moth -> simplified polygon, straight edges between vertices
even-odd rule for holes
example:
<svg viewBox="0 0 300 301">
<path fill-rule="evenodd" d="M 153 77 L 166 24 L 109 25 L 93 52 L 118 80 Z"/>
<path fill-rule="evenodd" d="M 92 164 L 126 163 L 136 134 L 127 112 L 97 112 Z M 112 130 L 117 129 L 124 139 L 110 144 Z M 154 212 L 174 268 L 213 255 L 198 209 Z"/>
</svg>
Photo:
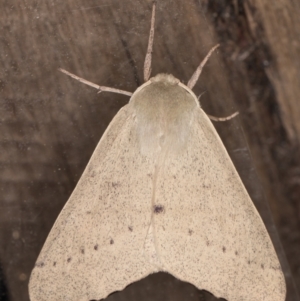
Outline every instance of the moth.
<svg viewBox="0 0 300 301">
<path fill-rule="evenodd" d="M 129 284 L 158 271 L 167 272 L 182 280 L 230 301 L 284 301 L 286 292 L 284 277 L 273 246 L 266 229 L 210 119 L 200 107 L 198 100 L 192 89 L 197 81 L 206 62 L 217 46 L 211 49 L 186 86 L 170 74 L 160 74 L 150 78 L 152 51 L 154 35 L 155 3 L 153 7 L 149 42 L 144 68 L 145 83 L 133 93 L 96 85 L 64 70 L 70 76 L 99 90 L 126 94 L 131 96 L 129 103 L 122 108 L 114 118 L 103 135 L 73 193 L 58 217 L 43 247 L 31 275 L 29 287 L 31 301 L 85 301 L 104 298 L 114 291 L 122 290 Z"/>
</svg>

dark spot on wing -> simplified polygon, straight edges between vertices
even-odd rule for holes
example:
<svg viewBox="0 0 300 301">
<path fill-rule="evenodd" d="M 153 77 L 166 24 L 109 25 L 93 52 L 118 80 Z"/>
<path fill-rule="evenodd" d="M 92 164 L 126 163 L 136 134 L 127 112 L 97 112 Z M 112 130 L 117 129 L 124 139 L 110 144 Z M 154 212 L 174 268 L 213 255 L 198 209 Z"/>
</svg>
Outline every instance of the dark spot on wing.
<svg viewBox="0 0 300 301">
<path fill-rule="evenodd" d="M 53 266 L 56 266 L 56 262 L 53 262 Z"/>
<path fill-rule="evenodd" d="M 70 256 L 67 260 L 68 264 L 71 260 L 71 257 Z"/>
<path fill-rule="evenodd" d="M 110 241 L 111 246 L 113 243 L 114 245 L 114 240 L 112 238 Z"/>
<path fill-rule="evenodd" d="M 112 182 L 112 187 L 115 188 L 119 186 L 121 186 L 120 182 Z"/>
<path fill-rule="evenodd" d="M 155 214 L 159 214 L 163 212 L 164 212 L 164 206 L 160 205 L 154 205 L 154 212 Z"/>
<path fill-rule="evenodd" d="M 248 262 L 249 266 L 251 262 L 250 261 L 249 259 Z"/>
<path fill-rule="evenodd" d="M 91 214 L 91 211 L 87 211 L 86 214 Z"/>
<path fill-rule="evenodd" d="M 190 229 L 188 231 L 189 235 L 192 235 L 194 231 Z"/>
<path fill-rule="evenodd" d="M 208 247 L 210 244 L 210 243 L 207 239 L 206 244 Z"/>
<path fill-rule="evenodd" d="M 81 250 L 81 254 L 84 254 L 85 252 L 84 248 L 81 248 L 80 252 Z"/>
<path fill-rule="evenodd" d="M 276 271 L 276 270 L 280 270 L 280 268 L 279 267 L 271 266 L 272 269 Z"/>
<path fill-rule="evenodd" d="M 133 230 L 134 229 L 130 226 L 128 226 L 129 231 L 132 232 Z"/>
<path fill-rule="evenodd" d="M 264 264 L 261 264 L 261 268 L 264 269 Z"/>
<path fill-rule="evenodd" d="M 226 247 L 224 245 L 222 249 L 223 253 L 227 252 L 226 251 Z"/>
<path fill-rule="evenodd" d="M 238 255 L 238 251 L 235 251 L 235 255 L 237 256 Z"/>
<path fill-rule="evenodd" d="M 98 245 L 97 243 L 94 247 L 94 250 L 98 250 Z"/>
</svg>

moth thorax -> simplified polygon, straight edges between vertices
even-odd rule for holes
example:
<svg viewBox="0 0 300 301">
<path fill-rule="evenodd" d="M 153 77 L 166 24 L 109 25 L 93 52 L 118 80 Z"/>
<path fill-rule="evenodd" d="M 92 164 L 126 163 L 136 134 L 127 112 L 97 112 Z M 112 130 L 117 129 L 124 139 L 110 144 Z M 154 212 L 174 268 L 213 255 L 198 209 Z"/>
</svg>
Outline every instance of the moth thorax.
<svg viewBox="0 0 300 301">
<path fill-rule="evenodd" d="M 168 151 L 168 153 L 178 155 L 186 146 L 193 119 L 193 113 L 197 105 L 192 95 L 182 87 L 178 85 L 179 81 L 170 75 L 160 74 L 153 78 L 132 96 L 130 103 L 134 111 L 136 119 L 136 131 L 142 154 L 151 156 L 164 151 Z"/>
</svg>

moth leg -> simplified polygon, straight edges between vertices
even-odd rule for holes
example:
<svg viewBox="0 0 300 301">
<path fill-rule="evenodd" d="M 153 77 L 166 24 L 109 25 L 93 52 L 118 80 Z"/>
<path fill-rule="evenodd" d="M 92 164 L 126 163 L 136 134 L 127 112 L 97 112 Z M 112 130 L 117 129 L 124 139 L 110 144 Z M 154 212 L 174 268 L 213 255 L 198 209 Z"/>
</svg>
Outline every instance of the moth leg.
<svg viewBox="0 0 300 301">
<path fill-rule="evenodd" d="M 207 115 L 210 119 L 214 121 L 221 122 L 230 120 L 239 114 L 238 110 L 237 112 L 234 113 L 226 117 L 217 117 L 207 114 Z"/>
<path fill-rule="evenodd" d="M 151 25 L 148 43 L 148 46 L 144 64 L 144 80 L 146 83 L 149 79 L 151 74 L 151 66 L 153 47 L 154 33 L 155 15 L 156 2 L 154 0 L 153 4 L 152 11 Z"/>
<path fill-rule="evenodd" d="M 131 96 L 133 93 L 126 91 L 114 88 L 104 86 L 100 86 L 95 84 L 80 77 L 65 70 L 66 69 L 59 68 L 59 72 L 60 71 L 77 80 L 80 82 L 90 86 L 99 90 L 98 94 L 104 91 L 106 92 L 110 92 Z"/>
<path fill-rule="evenodd" d="M 192 76 L 188 82 L 187 86 L 191 89 L 193 88 L 198 80 L 204 66 L 208 60 L 209 58 L 212 54 L 219 46 L 219 44 L 218 44 L 213 47 L 202 61 Z"/>
<path fill-rule="evenodd" d="M 239 113 L 238 111 L 226 117 L 217 117 L 207 114 L 206 114 L 211 120 L 219 122 L 227 121 L 232 119 L 238 115 Z M 205 91 L 201 93 L 198 97 L 198 102 L 200 98 L 204 93 L 205 93 Z"/>
</svg>

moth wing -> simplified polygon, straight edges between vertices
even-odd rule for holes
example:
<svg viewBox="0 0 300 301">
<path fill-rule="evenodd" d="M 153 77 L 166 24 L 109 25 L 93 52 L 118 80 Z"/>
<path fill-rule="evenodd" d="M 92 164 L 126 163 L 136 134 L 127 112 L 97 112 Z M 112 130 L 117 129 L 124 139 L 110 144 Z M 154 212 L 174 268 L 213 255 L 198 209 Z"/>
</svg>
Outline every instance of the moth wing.
<svg viewBox="0 0 300 301">
<path fill-rule="evenodd" d="M 98 299 L 104 298 L 113 291 L 120 290 L 132 282 L 139 280 L 155 270 L 144 257 L 143 252 L 144 245 L 151 218 L 150 208 L 152 193 L 151 173 L 153 173 L 153 164 L 140 156 L 135 133 L 135 122 L 129 107 L 125 106 L 112 121 L 99 143 L 73 193 L 57 219 L 43 247 L 31 276 L 29 288 L 31 301 L 70 301 Z"/>
<path fill-rule="evenodd" d="M 218 297 L 222 297 L 232 301 L 246 301 L 250 300 L 279 301 L 285 300 L 285 281 L 273 246 L 266 229 L 217 133 L 212 124 L 201 108 L 196 109 L 186 150 L 177 158 L 169 156 L 160 167 L 160 171 L 157 178 L 156 205 L 164 209 L 154 215 L 154 221 L 157 251 L 164 270 L 184 281 L 190 282 L 200 289 L 208 290 Z"/>
</svg>

